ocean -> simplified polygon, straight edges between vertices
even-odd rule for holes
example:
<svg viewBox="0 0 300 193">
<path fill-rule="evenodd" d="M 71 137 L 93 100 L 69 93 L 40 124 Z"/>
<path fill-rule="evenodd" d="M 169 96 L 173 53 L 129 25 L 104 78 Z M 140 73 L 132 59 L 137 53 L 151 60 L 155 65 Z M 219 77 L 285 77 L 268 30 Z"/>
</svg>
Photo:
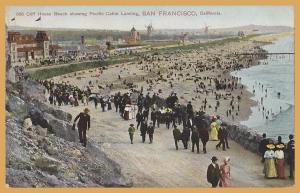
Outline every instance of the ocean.
<svg viewBox="0 0 300 193">
<path fill-rule="evenodd" d="M 294 55 L 269 55 L 268 59 L 260 60 L 261 65 L 259 65 L 233 72 L 231 74 L 237 77 L 241 77 L 241 81 L 240 83 L 246 86 L 248 91 L 254 93 L 253 100 L 257 101 L 258 105 L 251 108 L 252 112 L 248 120 L 240 122 L 241 124 L 253 129 L 261 134 L 266 132 L 267 137 L 276 138 L 277 140 L 277 136 L 282 136 L 284 142 L 288 142 L 288 135 L 294 133 Z M 287 36 L 277 40 L 272 44 L 263 46 L 264 49 L 271 53 L 288 52 L 294 52 L 294 36 Z"/>
</svg>

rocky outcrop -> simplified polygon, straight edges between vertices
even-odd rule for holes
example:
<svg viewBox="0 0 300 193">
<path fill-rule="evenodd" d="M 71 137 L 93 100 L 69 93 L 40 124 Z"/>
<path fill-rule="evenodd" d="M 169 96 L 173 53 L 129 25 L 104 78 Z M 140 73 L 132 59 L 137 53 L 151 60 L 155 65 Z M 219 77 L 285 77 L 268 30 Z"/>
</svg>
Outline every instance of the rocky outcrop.
<svg viewBox="0 0 300 193">
<path fill-rule="evenodd" d="M 77 132 L 73 130 L 70 121 L 73 119 L 71 115 L 60 110 L 55 109 L 43 103 L 43 90 L 35 81 L 24 81 L 17 84 L 7 83 L 6 111 L 6 183 L 12 187 L 116 187 L 121 186 L 128 187 L 132 186 L 132 182 L 123 177 L 120 166 L 112 160 L 111 160 L 100 150 L 99 146 L 91 141 L 85 149 L 77 140 Z"/>
</svg>

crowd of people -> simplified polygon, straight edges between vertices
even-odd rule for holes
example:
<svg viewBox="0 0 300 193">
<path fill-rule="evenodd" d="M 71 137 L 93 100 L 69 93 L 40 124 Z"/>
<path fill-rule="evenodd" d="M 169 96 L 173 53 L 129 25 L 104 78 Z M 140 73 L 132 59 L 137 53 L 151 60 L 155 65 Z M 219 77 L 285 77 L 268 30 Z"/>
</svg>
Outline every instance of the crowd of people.
<svg viewBox="0 0 300 193">
<path fill-rule="evenodd" d="M 154 130 L 160 128 L 161 124 L 165 124 L 167 129 L 173 128 L 173 136 L 175 144 L 175 150 L 179 149 L 179 141 L 182 141 L 183 147 L 185 149 L 191 148 L 191 152 L 195 152 L 200 153 L 200 140 L 202 141 L 203 153 L 207 153 L 206 144 L 210 141 L 218 141 L 216 149 L 222 148 L 225 152 L 229 148 L 227 127 L 222 122 L 220 116 L 216 116 L 210 117 L 206 116 L 204 111 L 195 111 L 190 100 L 187 105 L 182 105 L 178 103 L 178 98 L 176 93 L 172 93 L 164 100 L 159 97 L 155 94 L 151 97 L 148 92 L 145 96 L 140 92 L 135 102 L 138 109 L 135 117 L 137 125 L 131 124 L 128 130 L 131 145 L 133 144 L 135 132 L 139 129 L 142 143 L 146 143 L 146 137 L 148 134 L 149 144 L 153 143 Z M 91 93 L 89 89 L 83 91 L 76 87 L 65 84 L 58 84 L 48 81 L 39 82 L 44 85 L 49 95 L 48 99 L 50 104 L 59 106 L 66 105 L 78 106 L 80 101 L 85 107 L 90 99 L 95 102 L 95 109 L 99 100 L 103 111 L 112 109 L 110 102 L 114 102 L 115 111 L 120 113 L 121 118 L 126 119 L 125 106 L 134 103 L 130 93 L 121 94 L 120 92 L 108 98 L 107 102 L 102 102 L 104 99 L 100 96 L 98 99 L 94 97 L 90 97 Z M 262 161 L 264 164 L 264 173 L 266 178 L 276 178 L 285 179 L 285 161 L 287 156 L 288 163 L 290 167 L 290 178 L 294 178 L 294 142 L 292 134 L 290 137 L 290 141 L 286 146 L 282 141 L 280 136 L 275 144 L 263 134 L 263 139 L 259 145 L 259 151 L 262 156 Z M 207 171 L 207 181 L 212 184 L 212 187 L 227 187 L 231 186 L 230 181 L 230 173 L 229 158 L 224 159 L 224 163 L 219 167 L 217 163 L 217 158 L 213 157 L 212 162 Z M 77 125 L 80 142 L 86 147 L 87 142 L 86 133 L 90 126 L 90 121 L 89 108 L 84 108 L 86 109 L 75 117 L 73 127 L 75 127 L 75 123 L 79 120 Z M 178 129 L 180 125 L 183 129 Z"/>
<path fill-rule="evenodd" d="M 195 62 L 191 59 L 183 60 L 179 60 L 177 56 L 172 59 L 172 54 L 161 58 L 157 56 L 144 56 L 137 66 L 143 71 L 149 73 L 153 78 L 149 79 L 143 76 L 142 80 L 147 82 L 148 92 L 144 97 L 143 92 L 143 85 L 140 91 L 134 90 L 125 93 L 117 92 L 113 95 L 103 95 L 92 93 L 92 89 L 87 85 L 84 89 L 80 89 L 76 86 L 65 83 L 54 83 L 54 81 L 40 81 L 45 87 L 48 94 L 50 104 L 60 106 L 64 105 L 79 106 L 80 102 L 86 107 L 91 101 L 97 110 L 99 102 L 103 112 L 112 110 L 112 103 L 122 119 L 130 120 L 130 111 L 133 111 L 136 124 L 130 124 L 128 130 L 130 144 L 133 144 L 136 131 L 140 132 L 138 136 L 141 136 L 141 142 L 145 143 L 148 135 L 150 145 L 153 142 L 155 130 L 161 128 L 163 124 L 168 129 L 173 129 L 172 132 L 174 140 L 175 149 L 179 151 L 179 142 L 181 141 L 184 149 L 191 149 L 191 152 L 195 152 L 200 153 L 200 142 L 201 140 L 203 153 L 207 153 L 206 145 L 210 141 L 216 141 L 216 151 L 220 148 L 225 151 L 229 148 L 227 128 L 218 114 L 222 114 L 222 118 L 234 121 L 239 115 L 242 110 L 243 85 L 239 84 L 242 79 L 232 76 L 225 75 L 228 72 L 251 66 L 256 62 L 256 58 L 251 58 L 243 56 L 220 58 L 224 57 L 217 54 L 203 55 Z M 261 145 L 260 143 L 260 150 L 264 164 L 264 173 L 267 178 L 284 178 L 284 166 L 285 154 L 288 154 L 291 171 L 290 177 L 293 177 L 294 158 L 290 152 L 295 150 L 291 140 L 288 145 L 281 143 L 272 144 L 268 141 Z M 217 163 L 218 159 L 214 156 L 207 170 L 207 180 L 214 187 L 230 187 L 230 157 L 224 158 L 224 162 L 220 167 Z M 167 82 L 172 91 L 177 82 L 193 81 L 194 85 L 193 96 L 186 104 L 179 104 L 179 98 L 183 97 L 178 95 L 174 92 L 164 99 L 159 96 L 160 88 L 156 94 L 154 91 L 155 86 L 163 82 Z M 90 120 L 89 109 L 85 108 L 74 120 L 74 128 L 77 121 L 80 142 L 85 146 L 87 145 L 86 132 L 91 127 Z M 127 80 L 119 74 L 118 81 L 122 81 L 122 84 L 128 84 Z M 128 106 L 137 106 L 137 112 L 135 115 L 135 108 L 128 110 Z M 218 109 L 225 106 L 225 114 Z M 210 112 L 214 116 L 208 117 L 205 112 Z M 162 61 L 166 63 L 162 69 L 161 65 Z M 205 74 L 205 76 L 198 76 L 198 74 Z M 153 96 L 149 95 L 153 90 Z"/>
</svg>

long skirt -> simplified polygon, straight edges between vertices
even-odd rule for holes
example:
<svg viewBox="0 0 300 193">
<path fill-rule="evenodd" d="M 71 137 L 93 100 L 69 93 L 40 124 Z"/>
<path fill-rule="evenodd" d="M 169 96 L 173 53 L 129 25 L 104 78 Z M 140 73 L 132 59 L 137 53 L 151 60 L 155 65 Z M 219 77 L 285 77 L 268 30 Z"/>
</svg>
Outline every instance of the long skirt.
<svg viewBox="0 0 300 193">
<path fill-rule="evenodd" d="M 210 140 L 217 141 L 218 139 L 218 132 L 216 128 L 212 128 L 210 134 Z"/>
<path fill-rule="evenodd" d="M 277 177 L 277 173 L 275 165 L 275 163 L 274 159 L 265 159 L 264 172 L 266 178 L 275 178 Z"/>
<path fill-rule="evenodd" d="M 223 174 L 220 179 L 219 186 L 222 187 L 231 187 L 230 179 L 229 174 Z"/>
<path fill-rule="evenodd" d="M 278 178 L 285 179 L 285 172 L 284 163 L 284 159 L 279 159 L 277 160 L 276 161 L 276 166 L 278 177 Z"/>
</svg>

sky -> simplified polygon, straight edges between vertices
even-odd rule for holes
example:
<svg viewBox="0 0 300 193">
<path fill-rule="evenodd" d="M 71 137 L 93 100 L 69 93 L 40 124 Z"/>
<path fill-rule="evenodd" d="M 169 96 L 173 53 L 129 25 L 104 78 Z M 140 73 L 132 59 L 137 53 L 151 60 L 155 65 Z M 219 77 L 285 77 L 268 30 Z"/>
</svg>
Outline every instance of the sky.
<svg viewBox="0 0 300 193">
<path fill-rule="evenodd" d="M 279 26 L 287 26 L 294 27 L 294 6 L 70 6 L 66 7 L 62 6 L 9 6 L 6 10 L 6 22 L 8 26 L 44 27 L 51 28 L 71 28 L 94 29 L 103 29 L 128 30 L 133 26 L 138 30 L 144 30 L 146 25 L 152 23 L 154 29 L 193 29 L 204 28 L 205 24 L 212 28 L 218 28 L 242 26 L 252 24 L 256 25 Z M 163 11 L 179 11 L 178 13 L 185 11 L 192 14 L 196 13 L 198 15 L 190 16 L 171 16 L 163 15 Z M 140 16 L 130 15 L 121 15 L 121 13 L 138 13 Z M 74 13 L 84 13 L 88 16 L 79 15 L 71 16 L 72 11 Z M 150 12 L 150 11 L 156 15 L 143 15 L 143 11 Z M 61 13 L 67 13 L 64 16 L 60 15 L 54 16 L 54 12 Z M 39 13 L 43 13 L 40 21 L 34 21 L 40 16 Z M 200 14 L 208 11 L 214 14 L 206 15 Z M 89 13 L 101 13 L 104 15 L 92 15 Z M 120 15 L 107 15 L 113 12 Z M 16 19 L 12 21 L 13 17 Z"/>
</svg>

